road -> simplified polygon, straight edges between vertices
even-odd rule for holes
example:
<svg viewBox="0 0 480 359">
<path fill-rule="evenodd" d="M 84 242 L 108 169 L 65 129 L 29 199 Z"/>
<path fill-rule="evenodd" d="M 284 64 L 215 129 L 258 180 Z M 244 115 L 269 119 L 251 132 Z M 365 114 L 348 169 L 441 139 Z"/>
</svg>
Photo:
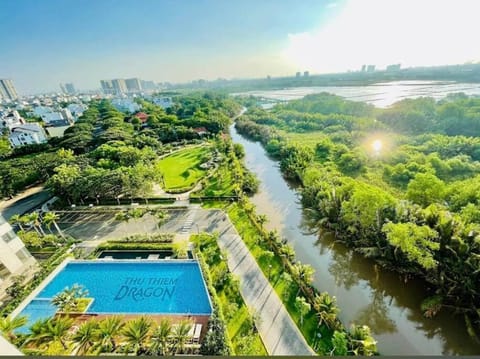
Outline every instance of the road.
<svg viewBox="0 0 480 359">
<path fill-rule="evenodd" d="M 17 213 L 21 215 L 38 207 L 53 196 L 42 186 L 38 186 L 28 189 L 10 200 L 0 202 L 0 211 L 3 217 L 7 220 Z"/>
</svg>

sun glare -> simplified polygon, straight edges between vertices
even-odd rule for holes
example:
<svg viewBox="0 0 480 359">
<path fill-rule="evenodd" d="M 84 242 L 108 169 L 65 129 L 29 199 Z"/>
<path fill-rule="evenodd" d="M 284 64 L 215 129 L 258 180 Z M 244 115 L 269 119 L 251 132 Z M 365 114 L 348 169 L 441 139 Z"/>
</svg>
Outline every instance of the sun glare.
<svg viewBox="0 0 480 359">
<path fill-rule="evenodd" d="M 372 147 L 376 153 L 380 152 L 380 149 L 381 151 L 383 145 L 382 141 L 377 139 L 372 142 Z"/>
</svg>

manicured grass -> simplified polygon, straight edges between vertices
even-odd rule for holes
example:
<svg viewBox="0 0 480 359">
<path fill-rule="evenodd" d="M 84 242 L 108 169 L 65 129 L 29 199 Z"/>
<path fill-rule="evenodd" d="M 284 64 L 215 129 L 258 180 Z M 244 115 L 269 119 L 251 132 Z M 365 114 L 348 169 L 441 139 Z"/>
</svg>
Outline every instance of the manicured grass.
<svg viewBox="0 0 480 359">
<path fill-rule="evenodd" d="M 206 170 L 199 168 L 200 164 L 206 162 L 207 158 L 211 151 L 209 147 L 201 146 L 193 148 L 188 148 L 173 154 L 160 160 L 159 164 L 159 168 L 164 178 L 165 188 L 167 191 L 185 188 L 187 190 L 192 187 L 206 174 Z"/>
<path fill-rule="evenodd" d="M 203 190 L 198 194 L 205 196 L 230 196 L 235 194 L 234 190 L 234 186 L 235 182 L 232 174 L 232 170 L 225 165 L 221 164 L 217 171 L 213 175 L 206 179 L 206 183 Z"/>
<path fill-rule="evenodd" d="M 289 282 L 283 277 L 284 270 L 282 262 L 280 258 L 275 256 L 269 261 L 264 252 L 269 251 L 268 245 L 264 239 L 263 235 L 256 225 L 251 221 L 244 209 L 237 204 L 233 204 L 228 207 L 227 211 L 231 220 L 265 275 L 270 281 L 276 292 L 284 304 L 287 310 L 309 344 L 315 351 L 321 355 L 327 355 L 331 346 L 331 339 L 332 333 L 324 326 L 318 327 L 318 321 L 313 309 L 303 318 L 303 325 L 300 324 L 300 316 L 295 306 L 295 300 L 298 290 L 298 286 L 293 282 Z M 317 338 L 317 333 L 321 333 L 321 339 Z"/>
</svg>

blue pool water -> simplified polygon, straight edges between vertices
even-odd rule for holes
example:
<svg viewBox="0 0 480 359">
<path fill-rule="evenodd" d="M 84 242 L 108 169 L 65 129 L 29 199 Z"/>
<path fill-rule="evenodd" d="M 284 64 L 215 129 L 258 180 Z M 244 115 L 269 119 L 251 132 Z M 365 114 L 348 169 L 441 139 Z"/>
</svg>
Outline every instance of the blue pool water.
<svg viewBox="0 0 480 359">
<path fill-rule="evenodd" d="M 173 261 L 169 262 L 101 262 L 94 261 L 90 262 L 72 262 L 67 264 L 20 314 L 30 316 L 28 326 L 37 319 L 52 316 L 56 309 L 49 303 L 50 299 L 65 288 L 77 284 L 81 285 L 89 291 L 88 296 L 95 299 L 86 312 L 102 314 L 198 314 L 209 315 L 212 311 L 211 305 L 198 263 L 194 261 L 186 262 Z"/>
</svg>

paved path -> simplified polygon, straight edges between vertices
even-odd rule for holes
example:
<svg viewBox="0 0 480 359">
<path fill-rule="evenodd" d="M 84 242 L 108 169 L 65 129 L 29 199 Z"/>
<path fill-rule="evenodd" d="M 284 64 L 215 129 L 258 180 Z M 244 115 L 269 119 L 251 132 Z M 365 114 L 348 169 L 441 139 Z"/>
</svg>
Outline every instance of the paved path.
<svg viewBox="0 0 480 359">
<path fill-rule="evenodd" d="M 220 232 L 219 243 L 220 247 L 226 251 L 227 255 L 228 265 L 232 273 L 240 278 L 240 289 L 243 297 L 248 306 L 254 309 L 260 316 L 260 322 L 257 327 L 267 350 L 270 355 L 316 355 L 308 345 L 279 298 L 248 249 L 229 219 L 223 212 L 216 210 L 204 210 L 196 212 L 199 217 L 206 213 L 214 227 L 208 229 Z"/>
</svg>

